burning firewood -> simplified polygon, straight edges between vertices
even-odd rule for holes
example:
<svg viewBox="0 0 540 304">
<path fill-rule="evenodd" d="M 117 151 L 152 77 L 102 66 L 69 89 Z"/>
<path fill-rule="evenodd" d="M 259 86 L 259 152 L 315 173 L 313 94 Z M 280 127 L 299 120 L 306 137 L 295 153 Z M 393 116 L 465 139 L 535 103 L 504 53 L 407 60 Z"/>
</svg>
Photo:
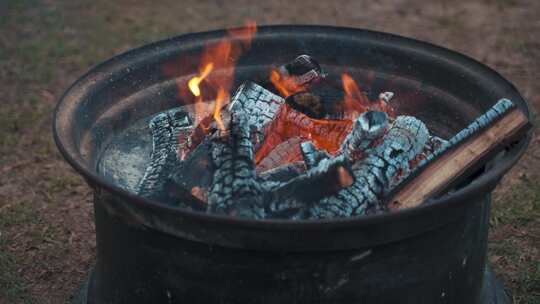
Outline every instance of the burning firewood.
<svg viewBox="0 0 540 304">
<path fill-rule="evenodd" d="M 439 143 L 432 154 L 428 156 L 406 180 L 389 195 L 390 209 L 401 209 L 414 207 L 441 193 L 465 178 L 474 170 L 485 164 L 489 157 L 502 151 L 508 144 L 517 139 L 530 128 L 530 124 L 526 116 L 508 99 L 501 99 L 490 109 L 453 137 L 447 142 Z"/>
<path fill-rule="evenodd" d="M 273 70 L 270 77 L 271 82 L 272 82 L 281 95 L 286 97 L 295 93 L 307 90 L 311 83 L 314 83 L 325 77 L 325 75 L 321 68 L 320 64 L 313 58 L 307 55 L 301 55 L 292 61 Z"/>
<path fill-rule="evenodd" d="M 274 217 L 279 214 L 287 211 L 292 214 L 292 210 L 301 210 L 305 209 L 306 202 L 317 200 L 333 193 L 345 186 L 352 185 L 352 174 L 348 173 L 346 157 L 338 157 L 324 160 L 306 172 L 286 182 L 280 182 L 269 180 L 264 180 L 257 176 L 255 169 L 254 148 L 251 138 L 249 122 L 244 113 L 236 112 L 231 115 L 230 126 L 230 133 L 214 136 L 212 140 L 212 159 L 216 168 L 210 192 L 208 204 L 210 212 L 254 218 L 263 218 Z M 306 190 L 313 187 L 311 191 L 297 191 L 302 189 Z"/>
<path fill-rule="evenodd" d="M 152 198 L 160 198 L 159 193 L 177 198 L 181 206 L 212 213 L 260 219 L 268 218 L 315 219 L 357 216 L 413 206 L 445 190 L 473 167 L 473 163 L 481 164 L 489 151 L 497 151 L 499 141 L 486 128 L 487 124 L 498 131 L 505 141 L 526 128 L 526 118 L 507 100 L 502 100 L 472 124 L 448 141 L 432 135 L 423 122 L 412 116 L 396 116 L 391 106 L 392 92 L 380 93 L 377 100 L 369 100 L 349 74 L 342 74 L 343 90 L 337 93 L 327 82 L 320 66 L 313 58 L 303 55 L 272 72 L 271 81 L 286 99 L 276 95 L 251 81 L 242 84 L 227 104 L 216 103 L 213 115 L 196 121 L 197 125 L 192 127 L 190 118 L 183 112 L 173 110 L 157 115 L 150 123 L 154 141 L 154 148 L 148 169 L 139 186 L 139 194 Z M 186 200 L 186 192 L 174 189 L 185 189 L 198 199 Z"/>
<path fill-rule="evenodd" d="M 191 193 L 201 198 L 208 197 L 206 210 L 210 212 L 256 218 L 280 217 L 284 216 L 297 218 L 330 216 L 330 211 L 324 210 L 344 197 L 341 193 L 345 189 L 362 189 L 358 184 L 365 180 L 369 183 L 378 183 L 377 179 L 369 178 L 368 168 L 373 161 L 364 154 L 374 149 L 373 144 L 381 140 L 380 146 L 388 146 L 382 138 L 394 139 L 404 126 L 401 121 L 408 121 L 402 117 L 392 123 L 396 130 L 385 133 L 390 123 L 384 112 L 366 112 L 353 124 L 347 121 L 317 121 L 289 107 L 281 99 L 252 83 L 246 83 L 239 88 L 223 115 L 229 127 L 224 130 L 218 130 L 206 136 L 188 158 L 177 165 L 164 159 L 171 156 L 171 150 L 159 149 L 170 144 L 174 128 L 156 127 L 156 122 L 166 121 L 158 125 L 171 125 L 167 115 L 156 116 L 151 127 L 154 133 L 154 153 L 152 159 L 153 165 L 149 166 L 150 175 L 165 180 L 173 180 L 178 185 L 196 190 Z M 295 142 L 305 164 L 305 169 L 287 166 L 278 167 L 272 174 L 258 175 L 256 169 L 257 158 L 255 152 L 260 144 L 259 154 L 268 142 L 274 144 L 272 152 L 280 145 L 272 137 L 280 134 L 280 125 L 275 124 L 280 120 L 307 132 L 312 132 L 310 138 L 324 140 L 327 135 L 338 134 L 338 139 L 333 139 L 338 147 L 336 156 L 318 148 L 313 142 Z M 152 178 L 145 178 L 141 183 L 151 192 L 160 191 L 164 186 L 152 184 Z M 356 204 L 373 204 L 378 195 L 361 198 L 356 196 L 351 200 Z M 173 172 L 161 166 L 165 162 L 170 162 Z M 365 163 L 359 170 L 358 161 L 363 158 Z M 406 161 L 394 167 L 399 168 L 409 165 Z M 363 169 L 368 176 L 358 176 Z M 369 208 L 356 208 L 360 213 Z M 198 178 L 193 178 L 193 172 L 198 172 Z M 200 184 L 193 184 L 193 180 L 198 180 Z M 392 178 L 386 178 L 386 183 L 390 182 Z M 307 135 L 302 140 L 310 140 Z M 348 216 L 344 213 L 335 216 Z M 382 151 L 376 150 L 378 156 Z"/>
<path fill-rule="evenodd" d="M 385 114 L 381 112 L 367 112 L 360 117 L 355 125 L 355 130 L 350 137 L 350 142 L 345 145 L 345 152 L 352 147 L 358 147 L 366 146 L 364 152 L 367 156 L 352 166 L 355 182 L 350 186 L 342 189 L 334 195 L 325 198 L 313 205 L 309 210 L 308 218 L 346 217 L 378 212 L 384 210 L 385 206 L 381 204 L 381 198 L 393 185 L 400 175 L 407 174 L 410 169 L 410 162 L 421 153 L 429 137 L 429 133 L 425 125 L 419 120 L 410 116 L 398 116 L 389 127 Z M 388 127 L 388 132 L 382 131 Z"/>
<path fill-rule="evenodd" d="M 224 141 L 219 135 L 213 140 L 212 157 L 216 168 L 209 198 L 209 205 L 213 212 L 258 218 L 265 218 L 284 213 L 300 218 L 304 217 L 313 218 L 338 217 L 358 215 L 381 209 L 377 204 L 385 191 L 389 188 L 398 175 L 409 171 L 409 162 L 422 152 L 427 142 L 429 134 L 424 124 L 413 117 L 399 116 L 390 126 L 386 114 L 382 112 L 366 112 L 354 124 L 355 128 L 343 145 L 343 151 L 339 156 L 331 157 L 319 151 L 310 143 L 303 144 L 302 149 L 308 171 L 284 183 L 268 181 L 264 182 L 258 178 L 255 171 L 254 148 L 251 139 L 249 123 L 241 109 L 231 113 L 231 131 Z M 349 159 L 354 160 L 355 150 L 363 149 L 368 156 L 358 163 L 349 164 Z M 373 145 L 376 140 L 381 140 L 381 144 Z"/>
<path fill-rule="evenodd" d="M 254 135 L 255 145 L 260 144 L 264 139 L 264 130 L 267 125 L 274 120 L 280 106 L 284 103 L 284 99 L 274 94 L 260 86 L 252 82 L 246 82 L 239 87 L 234 95 L 231 99 L 231 103 L 222 111 L 221 116 L 226 116 L 235 111 L 243 111 L 249 119 L 249 123 L 254 127 Z M 209 116 L 201 121 L 199 125 L 195 127 L 193 133 L 182 142 L 186 147 L 181 154 L 184 161 L 189 155 L 204 139 L 208 134 L 217 128 L 217 126 L 212 127 L 213 117 Z"/>
</svg>

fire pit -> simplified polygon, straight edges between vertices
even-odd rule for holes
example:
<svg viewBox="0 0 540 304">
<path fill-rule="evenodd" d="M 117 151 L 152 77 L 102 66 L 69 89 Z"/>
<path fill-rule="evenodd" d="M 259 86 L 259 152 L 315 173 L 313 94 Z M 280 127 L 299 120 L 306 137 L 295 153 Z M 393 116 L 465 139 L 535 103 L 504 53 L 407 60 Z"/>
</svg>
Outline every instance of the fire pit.
<svg viewBox="0 0 540 304">
<path fill-rule="evenodd" d="M 275 303 L 508 303 L 505 293 L 486 266 L 486 249 L 491 191 L 524 151 L 530 138 L 526 136 L 453 190 L 415 208 L 394 212 L 346 218 L 308 219 L 254 219 L 199 212 L 201 195 L 191 187 L 172 186 L 176 202 L 169 202 L 147 194 L 139 187 L 152 161 L 152 137 L 147 124 L 161 112 L 178 124 L 174 134 L 181 139 L 192 118 L 169 110 L 188 103 L 197 108 L 197 100 L 188 101 L 178 93 L 178 84 L 202 76 L 197 59 L 209 44 L 218 44 L 227 32 L 217 31 L 187 35 L 160 42 L 120 55 L 97 67 L 77 81 L 64 95 L 57 109 L 54 128 L 56 141 L 63 155 L 94 189 L 97 244 L 97 263 L 83 290 L 78 303 Z M 518 108 L 528 114 L 527 105 L 515 88 L 495 72 L 467 57 L 432 45 L 392 35 L 355 29 L 307 26 L 272 26 L 259 28 L 250 48 L 238 59 L 230 88 L 236 88 L 248 80 L 265 87 L 273 69 L 302 53 L 315 57 L 329 77 L 346 73 L 361 84 L 369 99 L 377 99 L 381 92 L 393 91 L 392 110 L 399 115 L 412 115 L 423 121 L 431 133 L 444 138 L 452 136 L 503 98 L 511 100 Z M 181 172 L 188 182 L 203 177 L 202 172 Z M 305 144 L 305 152 L 314 147 Z"/>
</svg>

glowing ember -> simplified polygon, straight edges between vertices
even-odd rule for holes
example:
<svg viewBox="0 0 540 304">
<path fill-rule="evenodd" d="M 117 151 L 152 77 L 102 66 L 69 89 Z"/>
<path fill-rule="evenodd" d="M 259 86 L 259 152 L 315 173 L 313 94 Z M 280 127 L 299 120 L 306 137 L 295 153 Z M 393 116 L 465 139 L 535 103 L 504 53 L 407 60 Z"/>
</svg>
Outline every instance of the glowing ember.
<svg viewBox="0 0 540 304">
<path fill-rule="evenodd" d="M 280 110 L 277 116 L 268 127 L 266 138 L 261 148 L 257 151 L 255 160 L 258 165 L 276 146 L 289 139 L 296 137 L 312 141 L 315 146 L 328 152 L 334 154 L 338 151 L 343 140 L 352 129 L 352 120 L 327 120 L 311 118 L 304 114 L 293 109 L 287 105 L 283 105 Z"/>
</svg>

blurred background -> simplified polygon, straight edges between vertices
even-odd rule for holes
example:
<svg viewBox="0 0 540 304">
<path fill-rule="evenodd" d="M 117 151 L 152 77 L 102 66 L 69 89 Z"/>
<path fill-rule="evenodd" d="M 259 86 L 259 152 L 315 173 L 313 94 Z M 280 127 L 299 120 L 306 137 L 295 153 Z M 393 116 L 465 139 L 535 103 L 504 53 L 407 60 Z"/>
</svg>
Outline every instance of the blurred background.
<svg viewBox="0 0 540 304">
<path fill-rule="evenodd" d="M 66 303 L 85 278 L 95 256 L 95 246 L 91 192 L 84 182 L 62 159 L 56 149 L 51 134 L 52 112 L 58 99 L 67 87 L 90 68 L 112 56 L 143 44 L 181 34 L 242 25 L 246 19 L 256 20 L 258 24 L 320 24 L 358 27 L 394 33 L 430 42 L 462 52 L 488 65 L 513 82 L 536 111 L 540 110 L 540 0 L 473 0 L 462 1 L 440 0 L 319 1 L 175 0 L 153 1 L 119 0 L 0 0 L 0 303 Z M 489 260 L 512 293 L 515 303 L 540 303 L 540 136 L 536 132 L 528 152 L 506 177 L 503 184 L 495 191 L 491 222 Z M 534 115 L 536 126 L 540 120 Z"/>
</svg>

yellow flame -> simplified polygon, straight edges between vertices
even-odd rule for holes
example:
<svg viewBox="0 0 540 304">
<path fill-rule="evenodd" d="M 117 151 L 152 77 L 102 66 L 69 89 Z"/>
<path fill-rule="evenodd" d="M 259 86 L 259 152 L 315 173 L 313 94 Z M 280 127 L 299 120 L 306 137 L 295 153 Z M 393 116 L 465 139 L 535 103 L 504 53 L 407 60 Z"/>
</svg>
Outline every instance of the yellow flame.
<svg viewBox="0 0 540 304">
<path fill-rule="evenodd" d="M 213 63 L 208 63 L 208 64 L 204 66 L 203 70 L 200 74 L 200 76 L 196 76 L 189 80 L 188 85 L 188 86 L 190 90 L 194 96 L 198 97 L 201 95 L 201 91 L 199 86 L 202 81 L 209 75 L 213 68 Z"/>
</svg>

